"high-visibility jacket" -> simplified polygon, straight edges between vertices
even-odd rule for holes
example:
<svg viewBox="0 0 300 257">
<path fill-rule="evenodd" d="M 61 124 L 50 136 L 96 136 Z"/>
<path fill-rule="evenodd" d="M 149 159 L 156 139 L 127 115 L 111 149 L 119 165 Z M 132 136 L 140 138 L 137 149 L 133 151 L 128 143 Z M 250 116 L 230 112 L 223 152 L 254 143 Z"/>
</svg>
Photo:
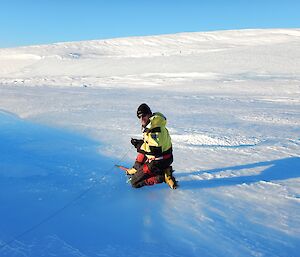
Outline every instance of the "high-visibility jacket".
<svg viewBox="0 0 300 257">
<path fill-rule="evenodd" d="M 172 154 L 172 145 L 171 138 L 168 131 L 166 127 L 166 122 L 167 124 L 166 118 L 162 113 L 156 112 L 151 116 L 147 125 L 144 129 L 143 134 L 143 143 L 139 149 L 145 154 L 148 159 L 152 159 L 160 157 L 166 156 L 166 154 Z"/>
</svg>

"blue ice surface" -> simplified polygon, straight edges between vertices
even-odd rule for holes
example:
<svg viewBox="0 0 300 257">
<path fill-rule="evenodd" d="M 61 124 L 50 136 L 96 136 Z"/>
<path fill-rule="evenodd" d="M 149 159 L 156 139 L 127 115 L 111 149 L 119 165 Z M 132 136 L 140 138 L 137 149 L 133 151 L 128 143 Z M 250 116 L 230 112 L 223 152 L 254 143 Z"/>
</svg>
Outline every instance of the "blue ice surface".
<svg viewBox="0 0 300 257">
<path fill-rule="evenodd" d="M 243 184 L 252 184 L 262 180 L 269 181 L 285 180 L 299 177 L 300 157 L 293 157 L 265 162 L 195 172 L 217 173 L 227 169 L 236 170 L 267 166 L 260 175 L 204 180 L 181 181 L 179 190 L 172 191 L 164 184 L 138 189 L 131 188 L 126 182 L 126 176 L 113 166 L 120 161 L 99 154 L 100 143 L 73 133 L 24 121 L 15 116 L 0 111 L 0 257 L 46 257 L 50 256 L 69 257 L 80 256 L 97 257 L 101 256 L 158 257 L 168 256 L 172 257 L 251 256 L 269 256 L 292 257 L 299 256 L 299 236 L 276 230 L 265 225 L 270 218 L 256 216 L 254 220 L 263 220 L 257 223 L 243 217 L 249 210 L 246 200 L 223 196 L 217 197 L 209 191 L 222 193 L 224 188 Z M 295 214 L 299 209 L 296 201 L 289 201 L 287 207 Z M 285 217 L 290 227 L 295 215 Z M 179 180 L 188 174 L 179 172 L 175 174 Z M 208 221 L 199 220 L 202 214 Z M 294 226 L 299 227 L 299 221 L 294 221 Z M 275 211 L 269 210 L 270 215 Z"/>
<path fill-rule="evenodd" d="M 174 245 L 169 245 L 166 231 L 157 228 L 162 227 L 162 219 L 158 211 L 161 206 L 161 190 L 169 190 L 160 186 L 150 189 L 139 190 L 131 188 L 126 182 L 126 176 L 114 167 L 116 160 L 99 154 L 97 150 L 101 145 L 97 142 L 86 138 L 81 135 L 29 122 L 7 113 L 0 112 L 0 204 L 1 208 L 0 225 L 0 256 L 119 256 L 163 256 L 167 252 L 175 256 L 183 256 L 179 245 L 175 251 Z M 151 224 L 151 220 L 155 220 L 155 224 Z M 181 250 L 187 253 L 186 249 Z"/>
</svg>

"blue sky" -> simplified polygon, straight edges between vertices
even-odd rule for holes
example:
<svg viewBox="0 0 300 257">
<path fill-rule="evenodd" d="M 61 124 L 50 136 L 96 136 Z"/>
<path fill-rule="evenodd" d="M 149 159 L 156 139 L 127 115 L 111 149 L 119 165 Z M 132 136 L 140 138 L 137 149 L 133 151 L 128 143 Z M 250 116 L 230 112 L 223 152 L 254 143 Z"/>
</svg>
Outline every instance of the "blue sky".
<svg viewBox="0 0 300 257">
<path fill-rule="evenodd" d="M 257 28 L 300 28 L 300 1 L 296 0 L 259 0 L 209 0 L 203 1 L 187 0 L 97 0 L 0 0 L 0 47 L 10 47 L 35 44 L 41 44 L 66 41 L 72 41 L 134 36 L 165 34 L 181 32 L 208 31 L 230 29 Z"/>
</svg>

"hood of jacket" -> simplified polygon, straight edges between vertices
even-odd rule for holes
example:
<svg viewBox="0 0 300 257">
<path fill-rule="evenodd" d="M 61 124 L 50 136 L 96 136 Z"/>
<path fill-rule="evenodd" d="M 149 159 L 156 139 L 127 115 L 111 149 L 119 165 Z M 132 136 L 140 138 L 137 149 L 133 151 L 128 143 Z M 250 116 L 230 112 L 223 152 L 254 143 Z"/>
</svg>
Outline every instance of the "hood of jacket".
<svg viewBox="0 0 300 257">
<path fill-rule="evenodd" d="M 144 128 L 147 130 L 151 130 L 158 127 L 165 127 L 167 123 L 166 117 L 161 113 L 157 112 L 155 113 L 151 116 L 149 120 L 150 120 L 149 124 Z"/>
</svg>

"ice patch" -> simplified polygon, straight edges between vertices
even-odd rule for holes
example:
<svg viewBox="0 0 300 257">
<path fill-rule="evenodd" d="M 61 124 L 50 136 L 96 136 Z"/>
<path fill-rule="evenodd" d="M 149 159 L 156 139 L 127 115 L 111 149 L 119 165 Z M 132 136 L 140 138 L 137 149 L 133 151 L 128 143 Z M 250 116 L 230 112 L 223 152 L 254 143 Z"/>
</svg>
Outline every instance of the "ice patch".
<svg viewBox="0 0 300 257">
<path fill-rule="evenodd" d="M 19 241 L 15 241 L 12 245 L 5 246 L 1 253 L 1 257 L 22 256 L 57 256 L 58 251 L 60 256 L 71 257 L 84 257 L 88 256 L 82 253 L 81 253 L 79 249 L 74 248 L 74 247 L 63 240 L 56 235 L 50 235 L 43 238 L 35 239 L 31 245 L 27 245 Z M 1 240 L 0 243 L 4 243 Z"/>
<path fill-rule="evenodd" d="M 196 147 L 241 147 L 254 146 L 261 142 L 260 141 L 260 140 L 256 138 L 249 138 L 238 136 L 234 138 L 230 137 L 222 137 L 203 135 L 193 135 L 189 134 L 191 135 L 172 135 L 172 139 L 175 145 L 180 148 L 183 147 L 191 147 L 189 146 Z"/>
</svg>

